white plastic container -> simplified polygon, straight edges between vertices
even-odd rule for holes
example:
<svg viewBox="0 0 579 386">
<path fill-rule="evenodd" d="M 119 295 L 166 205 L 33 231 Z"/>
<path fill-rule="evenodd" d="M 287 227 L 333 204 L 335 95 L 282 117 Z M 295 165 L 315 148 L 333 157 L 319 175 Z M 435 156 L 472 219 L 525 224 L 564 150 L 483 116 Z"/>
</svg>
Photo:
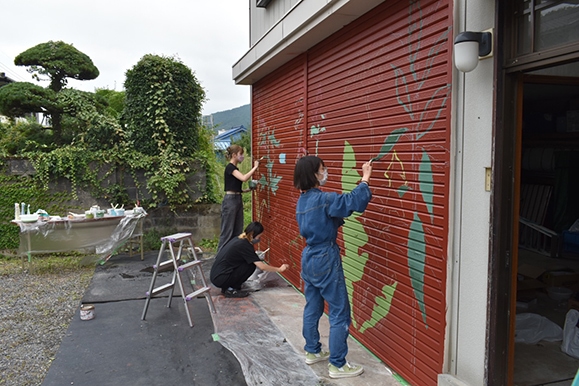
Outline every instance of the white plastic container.
<svg viewBox="0 0 579 386">
<path fill-rule="evenodd" d="M 548 294 L 551 299 L 561 301 L 569 299 L 573 293 L 571 289 L 563 287 L 548 287 L 547 290 Z"/>
<path fill-rule="evenodd" d="M 32 223 L 37 222 L 39 217 L 38 214 L 23 214 L 25 215 L 20 215 L 20 221 L 27 223 Z"/>
</svg>

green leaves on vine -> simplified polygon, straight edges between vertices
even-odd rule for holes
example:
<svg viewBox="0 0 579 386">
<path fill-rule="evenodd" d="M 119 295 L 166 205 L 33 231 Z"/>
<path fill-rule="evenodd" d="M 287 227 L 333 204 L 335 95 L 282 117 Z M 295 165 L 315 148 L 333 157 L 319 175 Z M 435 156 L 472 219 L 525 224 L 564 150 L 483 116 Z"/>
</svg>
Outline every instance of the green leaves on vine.
<svg viewBox="0 0 579 386">
<path fill-rule="evenodd" d="M 0 93 L 0 108 L 11 111 L 10 116 L 17 116 L 29 111 L 44 111 L 50 114 L 52 126 L 46 127 L 30 122 L 11 121 L 0 125 L 0 157 L 20 156 L 29 160 L 36 171 L 32 179 L 40 189 L 47 187 L 59 178 L 67 178 L 71 184 L 71 195 L 76 200 L 80 189 L 90 192 L 92 196 L 118 203 L 128 203 L 127 186 L 135 188 L 142 203 L 145 198 L 147 206 L 168 205 L 173 209 L 181 205 L 190 206 L 197 202 L 217 202 L 219 195 L 215 178 L 217 168 L 210 133 L 201 126 L 201 108 L 206 95 L 191 70 L 177 59 L 146 54 L 127 74 L 124 92 L 101 90 L 91 93 L 64 87 L 68 76 L 77 79 L 93 79 L 99 73 L 87 56 L 62 42 L 49 42 L 30 49 L 17 58 L 18 64 L 29 66 L 39 74 L 50 78 L 52 87 L 44 88 L 27 83 L 17 83 L 1 88 L 12 92 Z M 196 182 L 190 178 L 204 168 L 205 181 Z"/>
<path fill-rule="evenodd" d="M 158 155 L 163 156 L 168 148 L 182 157 L 190 157 L 197 147 L 199 140 L 199 133 L 202 103 L 205 99 L 205 93 L 190 69 L 178 60 L 174 58 L 151 55 L 145 55 L 133 68 L 128 70 L 125 85 L 126 92 L 125 107 L 122 120 L 126 125 L 128 138 L 138 150 L 147 155 Z"/>
</svg>

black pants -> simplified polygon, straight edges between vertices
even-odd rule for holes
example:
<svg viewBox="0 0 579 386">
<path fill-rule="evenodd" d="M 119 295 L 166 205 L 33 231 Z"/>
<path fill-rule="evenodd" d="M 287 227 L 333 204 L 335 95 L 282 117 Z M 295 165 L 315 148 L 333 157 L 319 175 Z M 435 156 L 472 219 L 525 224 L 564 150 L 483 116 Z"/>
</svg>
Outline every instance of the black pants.
<svg viewBox="0 0 579 386">
<path fill-rule="evenodd" d="M 227 193 L 224 197 L 221 208 L 221 232 L 217 252 L 229 241 L 235 237 L 239 236 L 243 231 L 244 227 L 243 220 L 243 203 L 241 194 L 231 195 Z"/>
<path fill-rule="evenodd" d="M 238 290 L 241 289 L 241 285 L 253 274 L 256 268 L 255 264 L 243 264 L 228 275 L 223 274 L 216 277 L 212 279 L 212 283 L 217 287 L 225 290 L 230 287 Z"/>
</svg>

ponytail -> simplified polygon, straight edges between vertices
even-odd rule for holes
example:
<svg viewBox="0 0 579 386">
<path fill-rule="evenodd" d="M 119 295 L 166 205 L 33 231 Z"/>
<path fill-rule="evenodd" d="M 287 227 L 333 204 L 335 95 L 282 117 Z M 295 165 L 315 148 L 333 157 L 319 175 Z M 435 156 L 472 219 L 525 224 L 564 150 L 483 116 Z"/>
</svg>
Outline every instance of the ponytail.
<svg viewBox="0 0 579 386">
<path fill-rule="evenodd" d="M 251 223 L 246 227 L 244 231 L 239 237 L 241 239 L 248 239 L 250 242 L 256 237 L 264 231 L 264 227 L 261 223 L 256 221 Z"/>
<path fill-rule="evenodd" d="M 243 154 L 243 148 L 240 146 L 236 144 L 231 144 L 226 150 L 226 157 L 229 161 L 232 158 L 233 154 L 236 154 L 240 152 Z"/>
</svg>

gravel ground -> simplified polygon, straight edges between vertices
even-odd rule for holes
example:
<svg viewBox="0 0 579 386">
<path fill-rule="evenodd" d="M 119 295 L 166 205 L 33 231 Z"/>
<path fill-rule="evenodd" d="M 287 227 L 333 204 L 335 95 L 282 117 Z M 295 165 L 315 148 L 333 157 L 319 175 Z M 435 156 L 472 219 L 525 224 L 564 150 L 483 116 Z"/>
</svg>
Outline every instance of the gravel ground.
<svg viewBox="0 0 579 386">
<path fill-rule="evenodd" d="M 68 327 L 79 306 L 83 295 L 94 273 L 94 267 L 74 269 L 65 272 L 36 274 L 27 272 L 20 268 L 6 269 L 6 263 L 0 262 L 4 266 L 0 273 L 0 385 L 41 385 L 57 352 Z"/>
</svg>

